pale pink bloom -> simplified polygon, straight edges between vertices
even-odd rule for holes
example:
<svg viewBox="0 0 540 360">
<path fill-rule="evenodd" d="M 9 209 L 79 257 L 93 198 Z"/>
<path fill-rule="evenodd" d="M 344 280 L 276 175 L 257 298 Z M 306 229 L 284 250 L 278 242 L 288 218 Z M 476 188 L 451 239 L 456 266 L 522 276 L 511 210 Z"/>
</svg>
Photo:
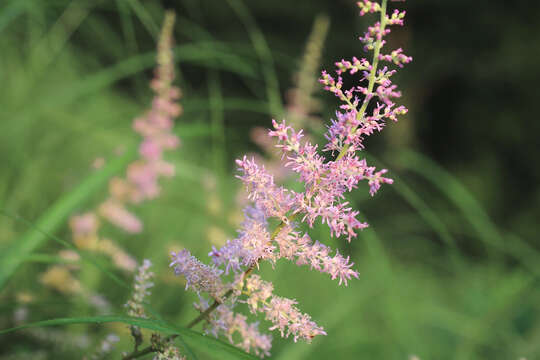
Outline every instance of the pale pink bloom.
<svg viewBox="0 0 540 360">
<path fill-rule="evenodd" d="M 168 162 L 164 161 L 160 161 L 155 163 L 154 164 L 154 168 L 157 174 L 161 175 L 165 177 L 170 177 L 174 176 L 175 172 L 175 166 L 172 164 Z"/>
<path fill-rule="evenodd" d="M 138 233 L 142 231 L 142 224 L 140 220 L 134 215 L 130 212 L 120 203 L 114 200 L 110 199 L 100 205 L 99 210 L 100 214 L 106 219 L 113 224 L 129 233 Z"/>
<path fill-rule="evenodd" d="M 309 315 L 301 313 L 296 307 L 297 302 L 294 300 L 272 295 L 273 288 L 272 284 L 263 280 L 257 275 L 251 275 L 246 281 L 246 291 L 250 294 L 247 303 L 253 313 L 260 312 L 265 313 L 265 318 L 273 323 L 269 330 L 279 329 L 282 337 L 287 337 L 292 334 L 295 343 L 299 337 L 309 342 L 317 335 L 326 335 L 323 329 L 311 320 Z"/>
<path fill-rule="evenodd" d="M 104 166 L 105 162 L 105 159 L 103 157 L 99 157 L 93 160 L 92 167 L 95 169 L 100 169 Z"/>
<path fill-rule="evenodd" d="M 160 192 L 160 188 L 157 180 L 158 176 L 153 165 L 143 161 L 138 161 L 129 165 L 127 172 L 127 180 L 132 185 L 132 189 L 130 193 L 130 198 L 132 202 L 139 203 L 145 200 L 156 198 Z"/>
<path fill-rule="evenodd" d="M 253 159 L 249 160 L 245 155 L 242 160 L 235 160 L 239 168 L 237 169 L 243 173 L 237 177 L 242 180 L 246 187 L 248 194 L 248 199 L 254 202 L 257 208 L 262 210 L 267 217 L 276 217 L 285 221 L 287 217 L 287 213 L 291 210 L 294 203 L 293 192 L 289 191 L 282 187 L 275 184 L 272 176 L 266 170 L 263 166 L 259 166 Z"/>
<path fill-rule="evenodd" d="M 79 215 L 75 215 L 70 218 L 70 226 L 74 237 L 81 237 L 94 236 L 98 229 L 99 225 L 97 216 L 93 212 L 89 212 Z"/>
<path fill-rule="evenodd" d="M 353 277 L 358 278 L 359 274 L 350 268 L 355 264 L 349 261 L 349 257 L 345 258 L 338 251 L 333 255 L 330 254 L 333 252 L 331 248 L 317 241 L 314 244 L 308 234 L 300 235 L 291 224 L 285 226 L 276 236 L 275 241 L 278 245 L 279 251 L 279 256 L 291 260 L 296 259 L 297 265 L 308 265 L 312 268 L 322 273 L 328 273 L 332 279 L 339 279 L 339 286 L 343 283 L 347 286 L 347 281 Z"/>
<path fill-rule="evenodd" d="M 245 220 L 242 224 L 242 228 L 239 231 L 239 235 L 236 239 L 228 241 L 222 248 L 218 250 L 214 247 L 209 254 L 217 266 L 224 265 L 226 274 L 231 270 L 237 272 L 241 270 L 241 266 L 248 267 L 256 264 L 261 260 L 275 261 L 274 248 L 270 239 L 270 235 L 267 230 L 267 223 L 263 212 L 256 208 L 249 207 L 245 209 Z"/>
<path fill-rule="evenodd" d="M 139 148 L 139 151 L 140 155 L 148 161 L 155 161 L 161 158 L 163 149 L 158 142 L 155 141 L 151 139 L 145 139 L 141 144 Z"/>
<path fill-rule="evenodd" d="M 113 177 L 109 182 L 109 193 L 111 197 L 120 201 L 124 201 L 129 198 L 132 191 L 132 187 L 125 179 L 118 177 Z"/>
</svg>

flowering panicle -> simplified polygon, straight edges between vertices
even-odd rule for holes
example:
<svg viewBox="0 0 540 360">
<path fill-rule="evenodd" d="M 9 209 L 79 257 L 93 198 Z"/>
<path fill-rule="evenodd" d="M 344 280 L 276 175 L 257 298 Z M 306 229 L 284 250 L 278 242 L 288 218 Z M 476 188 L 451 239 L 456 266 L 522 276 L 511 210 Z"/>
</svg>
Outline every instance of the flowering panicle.
<svg viewBox="0 0 540 360">
<path fill-rule="evenodd" d="M 248 199 L 254 202 L 258 208 L 262 210 L 268 217 L 276 217 L 286 222 L 287 214 L 291 209 L 294 202 L 293 193 L 280 186 L 277 186 L 274 182 L 273 176 L 269 174 L 263 166 L 259 166 L 253 159 L 249 160 L 246 155 L 241 159 L 236 160 L 237 165 L 242 174 L 236 177 L 242 180 L 246 187 L 248 195 Z"/>
<path fill-rule="evenodd" d="M 100 205 L 99 210 L 99 214 L 105 218 L 110 222 L 116 226 L 123 229 L 129 233 L 139 233 L 142 229 L 142 222 L 134 215 L 125 208 L 120 202 L 110 199 Z"/>
<path fill-rule="evenodd" d="M 241 271 L 241 266 L 248 267 L 255 264 L 260 260 L 264 259 L 266 260 L 275 261 L 275 256 L 274 252 L 275 248 L 272 244 L 270 234 L 267 229 L 267 222 L 263 212 L 257 208 L 249 207 L 245 209 L 245 221 L 241 224 L 242 227 L 237 238 L 229 241 L 219 250 L 214 247 L 209 254 L 212 258 L 214 264 L 218 266 L 225 265 L 225 274 L 232 270 L 235 272 Z"/>
<path fill-rule="evenodd" d="M 125 177 L 113 177 L 109 183 L 109 196 L 100 204 L 96 210 L 72 216 L 70 220 L 70 224 L 74 241 L 79 248 L 95 251 L 111 257 L 113 261 L 119 268 L 132 272 L 136 267 L 136 261 L 113 241 L 99 236 L 100 217 L 130 234 L 140 233 L 144 227 L 142 221 L 128 209 L 128 204 L 139 204 L 144 201 L 156 198 L 161 191 L 158 182 L 161 177 L 172 177 L 175 171 L 174 165 L 165 161 L 163 155 L 165 151 L 175 149 L 179 144 L 179 138 L 172 133 L 175 118 L 181 114 L 182 108 L 176 101 L 180 98 L 180 90 L 172 85 L 174 77 L 174 69 L 172 47 L 172 28 L 175 15 L 171 13 L 167 15 L 159 41 L 157 60 L 158 64 L 151 87 L 155 94 L 151 108 L 144 116 L 137 118 L 133 121 L 133 129 L 143 137 L 139 147 L 139 158 L 128 166 Z"/>
<path fill-rule="evenodd" d="M 293 336 L 295 343 L 299 337 L 309 342 L 317 335 L 326 335 L 323 329 L 311 320 L 309 315 L 301 313 L 295 306 L 297 303 L 294 299 L 289 299 L 273 295 L 273 287 L 272 283 L 262 280 L 259 275 L 253 275 L 246 279 L 245 292 L 249 297 L 247 303 L 252 313 L 261 312 L 265 313 L 265 318 L 274 324 L 269 330 L 279 329 L 282 337 Z"/>
<path fill-rule="evenodd" d="M 357 219 L 358 212 L 353 210 L 344 199 L 344 194 L 355 188 L 361 180 L 367 180 L 372 197 L 384 183 L 392 183 L 392 180 L 384 176 L 386 169 L 378 171 L 357 156 L 356 151 L 363 149 L 363 138 L 383 129 L 385 119 L 397 120 L 397 116 L 406 113 L 406 108 L 402 106 L 395 107 L 392 99 L 401 95 L 389 78 L 396 72 L 385 67 L 377 71 L 378 61 L 390 61 L 400 66 L 411 61 L 410 57 L 404 56 L 401 48 L 386 55 L 379 53 L 385 43 L 383 39 L 390 31 L 388 25 L 403 25 L 404 12 L 395 11 L 391 16 L 386 15 L 386 0 L 382 6 L 369 1 L 359 2 L 362 14 L 373 12 L 381 12 L 381 20 L 371 27 L 360 39 L 365 45 L 365 51 L 374 51 L 374 60 L 372 65 L 368 60 L 355 58 L 350 61 L 343 60 L 336 63 L 337 71 L 337 79 L 323 70 L 320 81 L 328 91 L 332 92 L 343 102 L 326 135 L 328 142 L 322 150 L 339 153 L 335 160 L 326 161 L 324 157 L 318 153 L 318 147 L 307 140 L 302 142 L 302 130 L 296 131 L 284 121 L 280 123 L 273 121 L 273 130 L 268 134 L 278 139 L 277 147 L 281 149 L 286 160 L 285 166 L 297 173 L 305 186 L 304 193 L 293 193 L 273 184 L 272 177 L 254 163 L 245 159 L 237 161 L 243 173 L 241 177 L 244 182 L 252 200 L 272 198 L 274 193 L 286 193 L 292 199 L 282 211 L 302 214 L 304 220 L 311 226 L 317 218 L 329 225 L 332 236 L 346 235 L 349 241 L 356 236 L 356 231 L 364 228 L 368 225 Z M 361 80 L 367 80 L 367 86 L 362 83 L 344 90 L 341 75 L 346 72 L 353 74 L 359 73 L 363 76 Z M 372 98 L 377 98 L 382 102 L 377 104 L 371 113 L 367 112 L 368 104 Z M 269 212 L 268 216 L 275 216 Z"/>
<path fill-rule="evenodd" d="M 382 54 L 381 50 L 385 44 L 384 37 L 389 34 L 391 30 L 386 26 L 397 25 L 402 26 L 406 11 L 395 10 L 389 17 L 386 13 L 386 0 L 382 6 L 375 2 L 365 0 L 357 3 L 361 10 L 360 14 L 373 13 L 381 13 L 380 21 L 373 26 L 369 27 L 367 32 L 360 38 L 365 50 L 374 52 L 373 64 L 364 58 L 360 59 L 353 57 L 352 61 L 342 60 L 336 63 L 337 80 L 327 72 L 323 72 L 320 81 L 328 91 L 333 92 L 343 103 L 340 108 L 345 112 L 336 114 L 338 119 L 332 122 L 327 134 L 328 144 L 325 150 L 345 152 L 353 152 L 363 148 L 362 143 L 364 137 L 382 129 L 386 120 L 397 121 L 397 117 L 406 113 L 407 109 L 403 106 L 395 106 L 393 99 L 402 96 L 390 79 L 397 72 L 385 66 L 381 69 L 377 69 L 379 61 L 385 61 L 401 67 L 413 59 L 408 56 L 404 55 L 401 48 L 394 50 L 387 54 Z M 362 84 L 348 89 L 343 90 L 343 81 L 341 75 L 345 73 L 352 75 L 358 73 L 362 76 L 361 81 L 367 81 L 367 85 Z M 370 100 L 377 98 L 381 103 L 377 102 L 372 112 L 368 114 L 367 109 Z M 362 101 L 358 100 L 360 95 L 364 97 Z"/>
<path fill-rule="evenodd" d="M 172 131 L 175 118 L 181 114 L 182 108 L 176 101 L 180 98 L 180 90 L 171 84 L 174 78 L 174 68 L 172 48 L 172 32 L 174 20 L 174 16 L 171 12 L 165 19 L 158 46 L 157 65 L 154 78 L 151 83 L 151 87 L 155 94 L 151 109 L 144 115 L 135 119 L 133 123 L 133 129 L 143 137 L 139 147 L 140 158 L 128 166 L 125 178 L 113 178 L 110 183 L 110 199 L 106 200 L 101 207 L 101 215 L 115 225 L 131 233 L 136 233 L 142 231 L 142 224 L 121 205 L 128 203 L 136 204 L 151 199 L 156 198 L 160 192 L 158 181 L 160 177 L 170 177 L 174 175 L 174 166 L 163 159 L 163 151 L 175 149 L 179 144 L 179 139 Z"/>
<path fill-rule="evenodd" d="M 354 264 L 350 262 L 349 257 L 343 257 L 337 250 L 334 255 L 330 255 L 333 249 L 317 241 L 313 242 L 308 234 L 300 235 L 294 228 L 293 224 L 288 224 L 282 228 L 280 232 L 276 235 L 275 240 L 279 248 L 279 257 L 285 258 L 291 260 L 295 259 L 297 265 L 309 265 L 310 267 L 322 273 L 326 273 L 331 276 L 332 280 L 339 279 L 339 285 L 345 283 L 353 277 L 358 278 L 359 273 L 351 269 Z"/>
<path fill-rule="evenodd" d="M 149 289 L 154 285 L 151 281 L 154 275 L 150 270 L 151 264 L 150 260 L 145 259 L 142 264 L 138 269 L 138 271 L 135 277 L 133 294 L 125 305 L 128 315 L 134 317 L 140 317 L 145 318 L 146 316 L 143 303 L 144 298 L 150 294 Z M 130 325 L 131 334 L 135 341 L 135 347 L 138 347 L 143 341 L 143 335 L 139 326 L 134 325 Z"/>
<path fill-rule="evenodd" d="M 240 173 L 237 177 L 243 182 L 252 205 L 246 208 L 244 221 L 237 237 L 229 241 L 220 249 L 213 248 L 209 254 L 214 266 L 204 265 L 185 250 L 173 255 L 172 264 L 176 273 L 186 277 L 188 287 L 199 293 L 200 303 L 195 306 L 202 313 L 192 324 L 207 318 L 207 332 L 215 335 L 222 333 L 227 335 L 231 343 L 262 356 L 267 354 L 271 344 L 260 336 L 255 327 L 246 325 L 245 318 L 231 311 L 236 302 L 245 302 L 253 314 L 262 313 L 272 324 L 269 330 L 277 330 L 285 337 L 292 336 L 294 340 L 303 339 L 309 342 L 314 336 L 327 334 L 309 316 L 299 311 L 295 300 L 273 295 L 273 284 L 251 273 L 258 267 L 259 261 L 266 260 L 274 264 L 281 257 L 329 275 L 341 285 L 359 276 L 349 258 L 297 230 L 297 221 L 306 222 L 311 228 L 318 219 L 330 228 L 331 235 L 337 237 L 345 235 L 350 242 L 367 224 L 357 219 L 359 212 L 353 209 L 345 197 L 363 181 L 368 182 L 370 195 L 374 196 L 384 183 L 393 183 L 386 175 L 387 169 L 377 170 L 356 154 L 364 148 L 364 138 L 383 128 L 387 120 L 396 121 L 398 116 L 407 113 L 405 106 L 396 106 L 392 100 L 402 95 L 391 80 L 396 71 L 385 66 L 379 70 L 379 62 L 388 62 L 399 67 L 412 60 L 399 49 L 386 54 L 381 53 L 390 25 L 403 25 L 404 12 L 396 11 L 390 15 L 386 14 L 387 0 L 380 2 L 364 0 L 357 3 L 362 14 L 380 13 L 380 19 L 360 39 L 366 51 L 373 51 L 373 60 L 353 58 L 336 62 L 336 76 L 323 71 L 320 82 L 342 102 L 326 133 L 327 144 L 321 149 L 329 155 L 324 157 L 317 144 L 303 138 L 303 130 L 297 131 L 286 123 L 273 120 L 273 128 L 268 134 L 270 138 L 277 138 L 277 146 L 282 152 L 283 166 L 296 174 L 304 187 L 303 191 L 293 191 L 275 183 L 273 175 L 263 166 L 246 156 L 236 161 Z M 356 86 L 346 89 L 342 77 L 345 73 L 362 76 Z M 219 276 L 234 273 L 234 280 L 230 283 L 221 282 Z M 274 230 L 269 229 L 269 217 L 281 222 Z M 210 306 L 201 292 L 206 292 L 216 300 Z M 243 340 L 237 344 L 232 338 L 232 333 L 239 333 Z M 376 99 L 376 103 L 368 107 L 372 99 Z"/>
<path fill-rule="evenodd" d="M 205 327 L 205 332 L 216 337 L 221 334 L 225 335 L 230 343 L 241 348 L 247 352 L 253 351 L 257 356 L 269 356 L 271 347 L 272 339 L 270 335 L 260 333 L 258 327 L 258 322 L 251 323 L 247 322 L 246 316 L 236 313 L 232 310 L 232 306 L 225 304 L 220 304 L 210 316 Z M 201 313 L 208 309 L 210 305 L 205 299 L 201 297 L 198 303 L 193 304 Z M 240 337 L 239 341 L 235 340 L 235 337 Z"/>
<path fill-rule="evenodd" d="M 143 263 L 138 269 L 138 271 L 135 277 L 134 285 L 134 289 L 131 299 L 124 305 L 128 308 L 127 312 L 129 316 L 138 317 L 146 317 L 143 305 L 143 301 L 146 296 L 150 295 L 149 289 L 155 285 L 151 280 L 154 275 L 150 270 L 152 264 L 149 259 L 144 259 Z"/>
</svg>

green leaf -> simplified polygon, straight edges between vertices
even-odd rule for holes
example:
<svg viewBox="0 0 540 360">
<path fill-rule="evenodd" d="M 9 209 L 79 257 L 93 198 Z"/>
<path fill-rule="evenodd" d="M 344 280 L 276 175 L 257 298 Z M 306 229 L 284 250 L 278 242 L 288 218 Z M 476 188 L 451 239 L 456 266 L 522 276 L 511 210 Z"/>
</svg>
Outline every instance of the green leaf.
<svg viewBox="0 0 540 360">
<path fill-rule="evenodd" d="M 202 334 L 189 329 L 168 324 L 162 321 L 138 318 L 118 316 L 99 316 L 95 317 L 62 318 L 47 320 L 31 323 L 8 329 L 0 330 L 1 335 L 28 328 L 65 325 L 78 324 L 98 324 L 116 322 L 124 323 L 130 325 L 135 325 L 147 329 L 156 331 L 170 335 L 180 335 L 183 341 L 196 349 L 200 349 L 209 354 L 214 355 L 216 359 L 247 359 L 252 360 L 259 359 L 254 356 L 246 353 L 233 346 L 223 342 L 210 336 L 206 336 Z"/>
</svg>

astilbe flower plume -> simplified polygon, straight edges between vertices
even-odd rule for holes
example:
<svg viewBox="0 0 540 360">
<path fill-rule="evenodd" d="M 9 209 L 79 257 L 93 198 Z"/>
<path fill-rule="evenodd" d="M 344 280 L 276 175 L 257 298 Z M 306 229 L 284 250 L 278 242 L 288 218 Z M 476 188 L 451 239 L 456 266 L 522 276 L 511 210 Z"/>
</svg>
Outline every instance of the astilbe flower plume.
<svg viewBox="0 0 540 360">
<path fill-rule="evenodd" d="M 281 336 L 310 341 L 314 336 L 326 334 L 323 328 L 312 321 L 311 317 L 298 309 L 296 300 L 284 298 L 274 294 L 273 284 L 252 273 L 264 259 L 274 265 L 278 259 L 283 258 L 326 274 L 341 284 L 347 285 L 348 281 L 359 276 L 348 256 L 344 256 L 299 230 L 299 221 L 312 227 L 317 220 L 328 226 L 333 237 L 345 236 L 349 242 L 368 224 L 358 219 L 359 214 L 346 199 L 346 194 L 359 186 L 361 181 L 367 182 L 371 196 L 375 195 L 384 183 L 391 184 L 392 180 L 386 177 L 387 169 L 378 170 L 357 154 L 364 148 L 364 138 L 383 129 L 388 120 L 395 121 L 408 110 L 403 106 L 396 106 L 393 101 L 401 95 L 390 79 L 396 72 L 387 66 L 379 70 L 379 61 L 400 67 L 412 60 L 399 49 L 384 54 L 385 37 L 390 33 L 389 25 L 403 25 L 404 13 L 397 10 L 387 16 L 387 0 L 377 2 L 366 0 L 358 2 L 361 14 L 378 13 L 381 17 L 360 39 L 366 52 L 373 52 L 372 61 L 355 58 L 337 62 L 334 76 L 323 70 L 320 80 L 325 89 L 333 93 L 342 102 L 326 133 L 327 143 L 320 149 L 318 145 L 304 139 L 303 130 L 296 130 L 285 121 L 280 122 L 273 120 L 273 129 L 267 134 L 276 140 L 282 155 L 283 166 L 296 173 L 304 191 L 295 191 L 276 184 L 272 174 L 254 160 L 245 156 L 236 161 L 240 173 L 238 177 L 244 184 L 250 204 L 245 210 L 245 219 L 235 239 L 230 240 L 220 249 L 213 248 L 209 254 L 214 265 L 204 265 L 186 250 L 172 254 L 172 265 L 176 274 L 185 276 L 189 288 L 199 293 L 200 301 L 195 306 L 202 313 L 188 327 L 207 319 L 206 331 L 212 335 L 225 334 L 231 343 L 262 356 L 269 354 L 270 341 L 258 332 L 257 326 L 249 327 L 244 318 L 233 310 L 236 303 L 246 303 L 253 314 L 262 313 L 265 319 L 271 322 L 270 330 L 279 330 Z M 346 90 L 341 76 L 347 73 L 361 76 L 357 84 Z M 274 230 L 269 229 L 269 218 L 277 219 L 280 223 Z M 237 332 L 243 340 L 234 340 L 231 334 Z M 223 278 L 228 273 L 234 278 L 230 283 Z M 215 300 L 210 306 L 205 293 Z"/>
<path fill-rule="evenodd" d="M 70 224 L 74 241 L 79 248 L 95 251 L 110 256 L 118 267 L 132 272 L 136 266 L 135 260 L 110 239 L 103 238 L 99 235 L 100 223 L 100 218 L 105 220 L 128 233 L 133 234 L 141 232 L 143 228 L 143 222 L 128 209 L 128 205 L 140 204 L 145 201 L 156 198 L 160 193 L 159 179 L 163 177 L 170 177 L 174 175 L 175 169 L 174 165 L 164 160 L 163 156 L 165 151 L 177 148 L 179 144 L 179 138 L 172 132 L 175 118 L 181 114 L 182 108 L 177 102 L 181 95 L 180 90 L 172 84 L 174 77 L 174 68 L 172 48 L 172 34 L 174 19 L 174 14 L 170 13 L 165 20 L 158 44 L 157 65 L 154 78 L 151 83 L 151 87 L 155 95 L 152 102 L 152 107 L 143 116 L 136 118 L 133 122 L 133 130 L 143 137 L 138 149 L 139 158 L 129 164 L 125 176 L 112 178 L 109 184 L 109 195 L 95 210 L 72 216 Z"/>
<path fill-rule="evenodd" d="M 273 284 L 263 280 L 257 275 L 253 275 L 246 279 L 245 288 L 244 293 L 249 297 L 246 301 L 252 313 L 261 312 L 265 313 L 265 318 L 274 324 L 269 330 L 279 329 L 282 337 L 285 336 L 293 335 L 295 343 L 299 337 L 309 341 L 317 335 L 326 335 L 323 329 L 311 320 L 309 315 L 301 313 L 295 306 L 298 303 L 294 300 L 280 297 L 273 294 Z"/>
</svg>

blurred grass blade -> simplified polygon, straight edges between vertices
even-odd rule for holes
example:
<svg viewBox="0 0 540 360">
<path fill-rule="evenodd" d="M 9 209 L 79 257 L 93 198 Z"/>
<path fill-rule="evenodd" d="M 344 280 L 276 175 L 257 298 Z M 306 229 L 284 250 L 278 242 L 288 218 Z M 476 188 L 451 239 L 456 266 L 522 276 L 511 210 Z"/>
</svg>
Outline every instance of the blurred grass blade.
<svg viewBox="0 0 540 360">
<path fill-rule="evenodd" d="M 404 151 L 397 155 L 401 165 L 414 171 L 433 183 L 463 214 L 466 219 L 484 242 L 492 246 L 498 250 L 511 255 L 536 275 L 540 275 L 540 271 L 537 265 L 540 259 L 538 252 L 517 236 L 511 236 L 511 241 L 504 241 L 506 240 L 481 205 L 462 183 L 448 172 L 427 157 L 419 153 L 412 151 Z"/>
<path fill-rule="evenodd" d="M 247 30 L 255 51 L 261 62 L 263 67 L 263 73 L 271 115 L 278 118 L 282 116 L 284 112 L 281 97 L 281 92 L 279 86 L 278 78 L 275 70 L 273 57 L 268 44 L 262 32 L 242 0 L 227 0 L 229 5 L 237 15 Z"/>
<path fill-rule="evenodd" d="M 24 13 L 27 8 L 27 6 L 30 2 L 30 0 L 16 0 L 8 3 L 7 5 L 0 8 L 0 32 L 19 16 Z"/>
<path fill-rule="evenodd" d="M 222 93 L 220 77 L 218 72 L 213 70 L 208 70 L 207 72 L 209 99 L 209 106 L 212 134 L 212 147 L 213 167 L 215 172 L 223 176 L 225 175 L 226 170 L 226 150 L 225 146 L 226 140 L 225 129 L 224 124 L 225 120 L 223 95 Z"/>
<path fill-rule="evenodd" d="M 114 159 L 101 171 L 95 173 L 87 178 L 77 187 L 56 201 L 38 220 L 35 224 L 35 228 L 29 230 L 18 239 L 11 243 L 0 256 L 0 289 L 2 289 L 6 282 L 13 274 L 22 262 L 26 260 L 28 256 L 47 240 L 47 233 L 53 233 L 77 207 L 84 203 L 90 196 L 100 189 L 107 183 L 108 179 L 125 167 L 132 158 L 133 151 L 121 157 Z"/>
<path fill-rule="evenodd" d="M 54 109 L 73 102 L 87 94 L 94 93 L 107 87 L 122 79 L 140 72 L 154 66 L 155 62 L 155 53 L 149 53 L 135 56 L 120 62 L 108 68 L 87 76 L 74 84 L 73 86 L 66 87 L 59 91 L 51 93 L 37 99 L 33 106 L 26 108 L 17 114 L 12 118 L 12 122 L 19 123 L 24 119 L 28 119 L 46 109 Z M 181 62 L 188 62 L 196 64 L 200 66 L 219 69 L 239 74 L 248 77 L 255 77 L 255 72 L 251 64 L 230 53 L 212 50 L 193 44 L 188 44 L 174 48 L 175 60 Z"/>
<path fill-rule="evenodd" d="M 62 50 L 68 42 L 70 38 L 88 16 L 95 5 L 82 0 L 72 0 L 65 8 L 60 16 L 56 20 L 42 40 L 37 45 L 32 51 L 31 57 L 40 60 L 34 61 L 36 67 L 32 70 L 37 74 L 46 70 Z"/>
<path fill-rule="evenodd" d="M 459 255 L 459 250 L 455 241 L 448 228 L 437 213 L 402 179 L 393 172 L 392 177 L 394 180 L 392 187 L 411 207 L 413 207 L 424 220 L 440 238 L 444 241 L 451 251 L 452 260 L 458 269 L 462 264 L 462 260 Z M 379 168 L 389 168 L 372 155 L 368 155 L 367 158 Z"/>
<path fill-rule="evenodd" d="M 223 100 L 223 109 L 225 110 L 234 111 L 238 110 L 242 111 L 246 111 L 264 114 L 268 114 L 268 102 L 250 99 L 242 98 L 225 97 Z M 186 113 L 199 112 L 209 109 L 210 104 L 209 100 L 206 98 L 189 97 L 189 101 L 184 102 L 184 110 Z M 207 128 L 208 128 L 206 124 L 202 124 Z"/>
<path fill-rule="evenodd" d="M 155 38 L 157 38 L 159 34 L 159 27 L 153 19 L 149 13 L 144 7 L 138 0 L 122 0 L 127 2 L 149 33 Z"/>
<path fill-rule="evenodd" d="M 406 167 L 416 172 L 429 180 L 462 212 L 478 234 L 486 243 L 493 245 L 501 246 L 503 240 L 498 230 L 480 204 L 458 180 L 428 158 L 421 154 L 413 151 L 403 151 L 398 154 L 401 164 Z"/>
<path fill-rule="evenodd" d="M 241 359 L 254 360 L 259 359 L 254 356 L 246 353 L 230 345 L 212 337 L 204 335 L 189 329 L 183 327 L 173 326 L 162 321 L 138 318 L 118 316 L 99 316 L 95 317 L 62 318 L 47 320 L 31 323 L 8 329 L 0 330 L 0 335 L 28 328 L 66 325 L 81 324 L 96 324 L 109 323 L 113 322 L 139 326 L 139 327 L 171 335 L 176 334 L 182 336 L 183 341 L 194 348 L 203 350 L 206 353 L 213 355 L 215 359 Z"/>
</svg>

